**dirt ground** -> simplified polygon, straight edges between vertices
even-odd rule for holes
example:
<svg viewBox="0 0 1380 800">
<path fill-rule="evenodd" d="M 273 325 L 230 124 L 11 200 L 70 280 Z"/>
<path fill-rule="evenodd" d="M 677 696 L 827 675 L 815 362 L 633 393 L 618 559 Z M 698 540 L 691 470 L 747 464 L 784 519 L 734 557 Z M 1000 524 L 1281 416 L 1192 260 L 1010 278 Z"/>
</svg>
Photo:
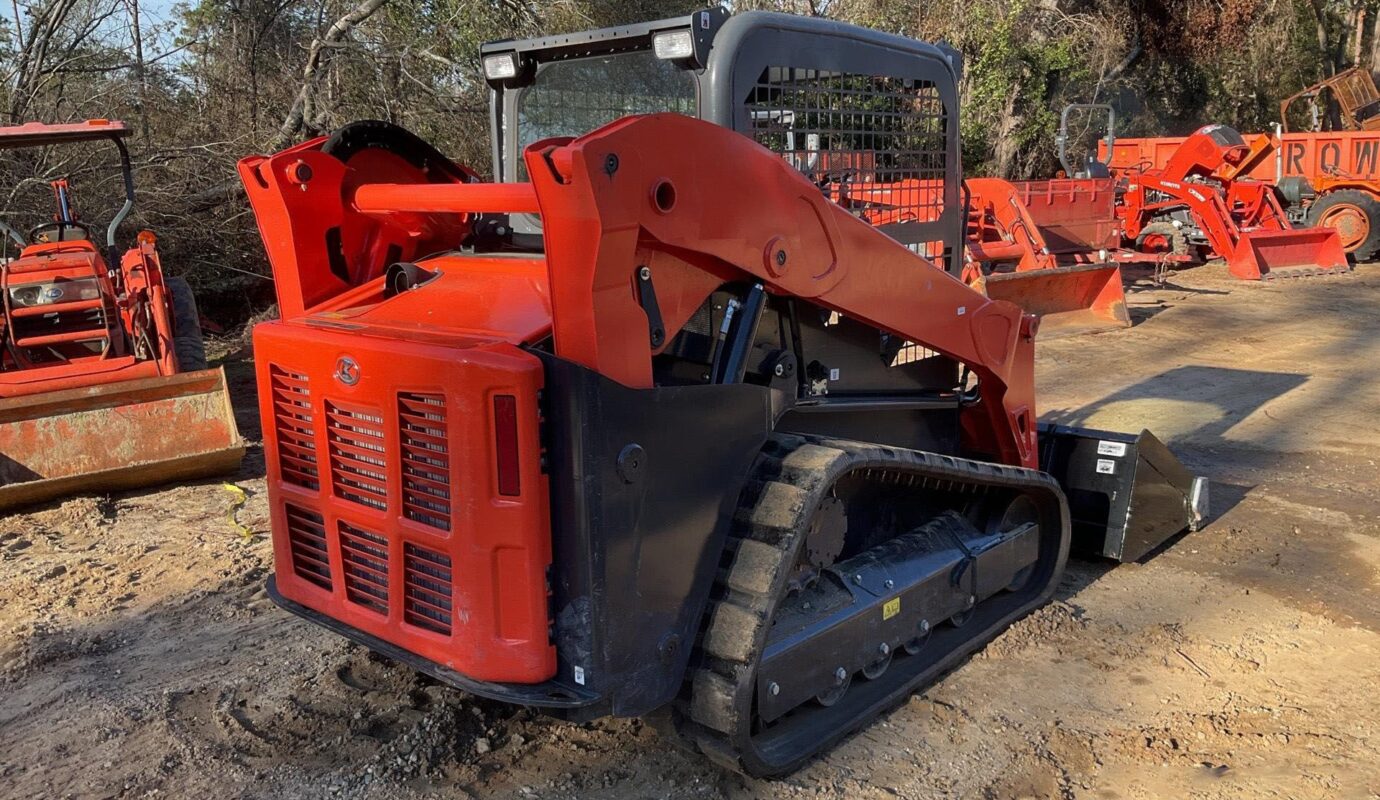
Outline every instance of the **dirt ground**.
<svg viewBox="0 0 1380 800">
<path fill-rule="evenodd" d="M 103 498 L 82 498 L 0 520 L 0 797 L 701 798 L 1380 798 L 1380 378 L 1380 266 L 1344 276 L 1255 285 L 1228 281 L 1219 266 L 1178 273 L 1167 287 L 1133 292 L 1134 329 L 1041 344 L 1039 374 L 1044 419 L 1117 429 L 1151 428 L 1212 484 L 1212 523 L 1137 565 L 1072 563 L 1054 603 L 1019 623 L 946 678 L 787 781 L 761 783 L 726 774 L 661 740 L 639 721 L 615 720 L 577 726 L 468 696 L 393 665 L 275 608 L 262 591 L 271 557 L 250 363 L 242 352 L 227 359 L 245 434 L 255 445 L 230 490 L 219 481 Z"/>
</svg>

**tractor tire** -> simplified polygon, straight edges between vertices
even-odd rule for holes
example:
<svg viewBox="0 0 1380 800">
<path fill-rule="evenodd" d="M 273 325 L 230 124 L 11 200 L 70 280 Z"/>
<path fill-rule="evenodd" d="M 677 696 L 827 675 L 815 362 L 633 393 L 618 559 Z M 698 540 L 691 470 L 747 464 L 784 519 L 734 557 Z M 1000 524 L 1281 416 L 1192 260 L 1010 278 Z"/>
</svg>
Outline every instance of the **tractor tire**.
<svg viewBox="0 0 1380 800">
<path fill-rule="evenodd" d="M 1180 229 L 1167 222 L 1154 222 L 1145 226 L 1137 237 L 1136 242 L 1136 249 L 1143 253 L 1151 252 L 1150 248 L 1157 248 L 1167 246 L 1168 250 L 1157 249 L 1153 252 L 1166 252 L 1171 255 L 1180 256 L 1189 253 L 1186 238 Z"/>
<path fill-rule="evenodd" d="M 1357 190 L 1340 190 L 1326 193 L 1309 207 L 1306 221 L 1309 227 L 1332 227 L 1338 231 L 1344 251 L 1354 262 L 1367 262 L 1373 260 L 1380 251 L 1380 200 L 1365 192 Z"/>
<path fill-rule="evenodd" d="M 179 371 L 186 372 L 207 369 L 207 360 L 204 340 L 200 325 L 200 317 L 193 292 L 185 279 L 180 277 L 165 277 L 164 282 L 170 302 L 174 334 L 174 348 Z"/>
</svg>

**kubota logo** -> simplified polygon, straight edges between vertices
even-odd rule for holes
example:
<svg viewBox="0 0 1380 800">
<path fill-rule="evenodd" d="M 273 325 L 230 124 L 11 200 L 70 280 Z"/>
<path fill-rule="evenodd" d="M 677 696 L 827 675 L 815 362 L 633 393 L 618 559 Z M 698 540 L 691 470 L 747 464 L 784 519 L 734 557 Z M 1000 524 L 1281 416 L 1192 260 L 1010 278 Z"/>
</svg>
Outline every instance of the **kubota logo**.
<svg viewBox="0 0 1380 800">
<path fill-rule="evenodd" d="M 353 358 L 346 356 L 339 358 L 336 365 L 335 374 L 336 379 L 347 386 L 352 386 L 356 384 L 360 377 L 360 368 L 357 362 Z"/>
</svg>

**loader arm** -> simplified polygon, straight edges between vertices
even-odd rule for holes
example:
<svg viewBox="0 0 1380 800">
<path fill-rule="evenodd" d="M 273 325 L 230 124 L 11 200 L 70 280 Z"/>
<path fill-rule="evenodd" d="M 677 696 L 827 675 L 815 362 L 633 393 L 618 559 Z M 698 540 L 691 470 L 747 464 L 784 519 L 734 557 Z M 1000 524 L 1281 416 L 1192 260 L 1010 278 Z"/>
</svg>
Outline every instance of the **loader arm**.
<svg viewBox="0 0 1380 800">
<path fill-rule="evenodd" d="M 537 142 L 525 151 L 531 189 L 463 184 L 430 187 L 425 194 L 360 187 L 374 213 L 423 213 L 445 206 L 453 212 L 507 212 L 531 206 L 523 191 L 533 192 L 543 219 L 553 313 L 552 326 L 556 353 L 631 388 L 652 387 L 652 358 L 718 285 L 753 278 L 773 292 L 804 298 L 965 363 L 980 380 L 980 400 L 964 410 L 968 449 L 1013 465 L 1034 467 L 1036 455 L 1033 362 L 1035 319 L 1009 303 L 991 300 L 826 199 L 816 186 L 772 152 L 725 128 L 676 114 L 625 118 L 572 141 Z M 639 271 L 647 266 L 659 308 L 685 309 L 679 318 L 667 317 L 658 336 L 638 296 Z M 382 209 L 373 200 L 386 191 L 396 204 Z"/>
</svg>

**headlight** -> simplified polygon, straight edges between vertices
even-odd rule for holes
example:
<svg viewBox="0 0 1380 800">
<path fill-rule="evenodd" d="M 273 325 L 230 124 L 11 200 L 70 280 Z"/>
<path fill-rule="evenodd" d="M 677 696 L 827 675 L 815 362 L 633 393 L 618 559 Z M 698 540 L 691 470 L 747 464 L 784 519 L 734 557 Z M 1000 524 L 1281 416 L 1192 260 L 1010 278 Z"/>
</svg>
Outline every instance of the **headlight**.
<svg viewBox="0 0 1380 800">
<path fill-rule="evenodd" d="M 673 60 L 689 58 L 694 55 L 693 39 L 691 31 L 686 29 L 666 31 L 653 35 L 653 49 L 657 58 L 664 60 Z"/>
<path fill-rule="evenodd" d="M 516 77 L 518 71 L 517 56 L 513 51 L 485 56 L 482 61 L 486 78 L 490 80 L 504 80 Z"/>
<path fill-rule="evenodd" d="M 25 285 L 11 288 L 10 293 L 11 304 L 18 307 L 29 307 L 98 299 L 101 295 L 100 286 L 94 278 L 73 280 L 60 280 L 47 283 Z"/>
</svg>

